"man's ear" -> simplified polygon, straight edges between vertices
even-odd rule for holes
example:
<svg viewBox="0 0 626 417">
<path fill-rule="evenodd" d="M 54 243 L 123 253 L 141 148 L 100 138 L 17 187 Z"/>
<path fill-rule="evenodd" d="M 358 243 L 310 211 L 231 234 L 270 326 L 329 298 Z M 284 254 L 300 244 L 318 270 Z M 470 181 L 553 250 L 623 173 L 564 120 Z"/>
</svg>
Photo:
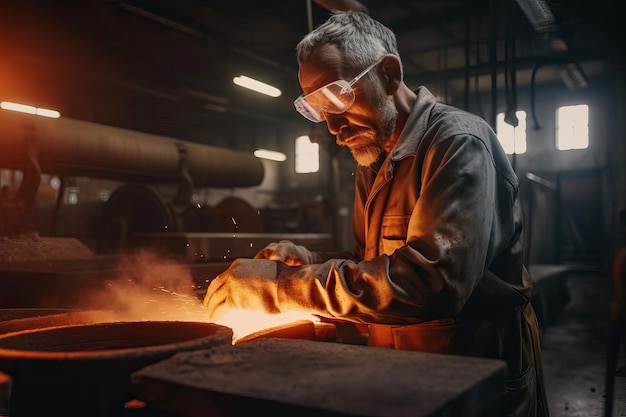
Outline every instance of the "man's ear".
<svg viewBox="0 0 626 417">
<path fill-rule="evenodd" d="M 390 54 L 385 56 L 382 60 L 381 65 L 382 73 L 384 77 L 386 91 L 388 95 L 393 95 L 398 89 L 403 79 L 402 66 L 399 58 Z"/>
</svg>

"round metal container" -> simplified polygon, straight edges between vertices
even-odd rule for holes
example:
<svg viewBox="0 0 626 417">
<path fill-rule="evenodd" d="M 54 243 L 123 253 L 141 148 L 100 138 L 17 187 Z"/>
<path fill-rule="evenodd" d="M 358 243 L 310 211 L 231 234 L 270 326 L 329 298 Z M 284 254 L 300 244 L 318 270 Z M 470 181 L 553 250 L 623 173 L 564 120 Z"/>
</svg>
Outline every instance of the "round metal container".
<svg viewBox="0 0 626 417">
<path fill-rule="evenodd" d="M 26 330 L 52 327 L 101 323 L 119 321 L 119 317 L 113 311 L 105 310 L 81 310 L 59 309 L 7 309 L 5 310 L 0 310 L 0 335 L 6 333 Z"/>
<path fill-rule="evenodd" d="M 64 308 L 4 308 L 0 310 L 0 324 L 6 321 L 43 316 L 53 314 L 57 314 L 64 313 L 72 311 L 72 310 Z"/>
<path fill-rule="evenodd" d="M 11 377 L 12 383 L 9 414 L 13 417 L 56 414 L 65 415 L 120 416 L 126 402 L 133 399 L 133 388 L 129 378 L 131 373 L 151 364 L 167 358 L 178 352 L 203 349 L 222 344 L 230 344 L 232 340 L 232 329 L 211 323 L 170 321 L 132 321 L 49 327 L 10 332 L 0 336 L 0 369 Z"/>
</svg>

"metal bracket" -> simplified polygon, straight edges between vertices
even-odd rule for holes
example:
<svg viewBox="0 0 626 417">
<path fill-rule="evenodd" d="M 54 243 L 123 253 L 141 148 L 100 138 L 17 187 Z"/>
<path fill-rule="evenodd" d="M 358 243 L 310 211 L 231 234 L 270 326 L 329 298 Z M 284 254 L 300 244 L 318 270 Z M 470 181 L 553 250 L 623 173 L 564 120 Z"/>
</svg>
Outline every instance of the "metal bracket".
<svg viewBox="0 0 626 417">
<path fill-rule="evenodd" d="M 41 170 L 38 159 L 38 145 L 34 133 L 35 127 L 30 125 L 26 127 L 28 132 L 24 140 L 24 153 L 25 155 L 24 164 L 21 168 L 23 175 L 22 181 L 15 197 L 18 202 L 24 202 L 29 208 L 34 206 L 37 193 L 41 180 Z"/>
<path fill-rule="evenodd" d="M 186 148 L 183 143 L 177 142 L 175 144 L 179 154 L 179 161 L 178 170 L 179 180 L 177 193 L 172 202 L 171 206 L 177 231 L 184 231 L 184 215 L 191 203 L 193 184 L 193 180 L 189 172 L 188 153 Z"/>
</svg>

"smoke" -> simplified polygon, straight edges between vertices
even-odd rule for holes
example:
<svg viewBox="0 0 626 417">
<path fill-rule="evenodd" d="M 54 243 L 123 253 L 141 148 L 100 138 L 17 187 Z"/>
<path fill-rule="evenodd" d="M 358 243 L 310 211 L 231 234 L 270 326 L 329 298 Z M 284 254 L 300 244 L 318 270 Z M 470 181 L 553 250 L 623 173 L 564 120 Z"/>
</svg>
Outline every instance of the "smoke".
<svg viewBox="0 0 626 417">
<path fill-rule="evenodd" d="M 103 289 L 84 294 L 76 309 L 100 309 L 106 311 L 106 319 L 114 321 L 170 321 L 174 320 L 183 321 L 208 321 L 208 315 L 197 293 L 197 288 L 188 269 L 172 260 L 168 260 L 148 251 L 144 251 L 121 257 L 117 270 L 117 274 L 114 278 L 107 280 Z"/>
<path fill-rule="evenodd" d="M 189 271 L 185 266 L 147 251 L 144 251 L 122 257 L 116 269 L 117 277 L 106 281 L 103 289 L 85 294 L 77 308 L 88 312 L 87 319 L 82 315 L 80 320 L 84 319 L 90 323 L 122 321 L 179 321 L 210 322 L 208 313 L 204 307 L 197 288 Z M 233 332 L 233 342 L 257 333 L 266 336 L 272 327 L 278 329 L 286 324 L 306 320 L 310 322 L 319 322 L 318 318 L 309 314 L 301 312 L 270 314 L 261 311 L 239 310 L 231 310 L 214 323 L 231 328 Z"/>
</svg>

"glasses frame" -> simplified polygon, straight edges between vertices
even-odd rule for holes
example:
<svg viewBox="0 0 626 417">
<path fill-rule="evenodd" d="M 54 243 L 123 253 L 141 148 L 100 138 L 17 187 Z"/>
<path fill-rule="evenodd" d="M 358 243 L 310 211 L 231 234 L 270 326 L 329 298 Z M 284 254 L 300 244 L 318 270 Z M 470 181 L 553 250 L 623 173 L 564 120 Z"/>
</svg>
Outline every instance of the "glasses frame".
<svg viewBox="0 0 626 417">
<path fill-rule="evenodd" d="M 382 56 L 349 81 L 341 80 L 337 80 L 327 84 L 306 95 L 302 94 L 293 102 L 296 109 L 302 116 L 315 123 L 325 121 L 321 113 L 325 108 L 320 108 L 319 110 L 313 109 L 306 100 L 310 95 L 316 94 L 334 84 L 338 84 L 342 87 L 340 91 L 343 94 L 349 91 L 351 95 L 350 103 L 346 105 L 344 110 L 335 113 L 326 111 L 326 113 L 337 114 L 343 113 L 349 109 L 354 102 L 355 97 L 354 92 L 352 87 L 362 78 L 382 61 L 385 56 Z M 311 113 L 303 110 L 309 108 L 315 112 L 318 116 L 316 117 Z"/>
</svg>

